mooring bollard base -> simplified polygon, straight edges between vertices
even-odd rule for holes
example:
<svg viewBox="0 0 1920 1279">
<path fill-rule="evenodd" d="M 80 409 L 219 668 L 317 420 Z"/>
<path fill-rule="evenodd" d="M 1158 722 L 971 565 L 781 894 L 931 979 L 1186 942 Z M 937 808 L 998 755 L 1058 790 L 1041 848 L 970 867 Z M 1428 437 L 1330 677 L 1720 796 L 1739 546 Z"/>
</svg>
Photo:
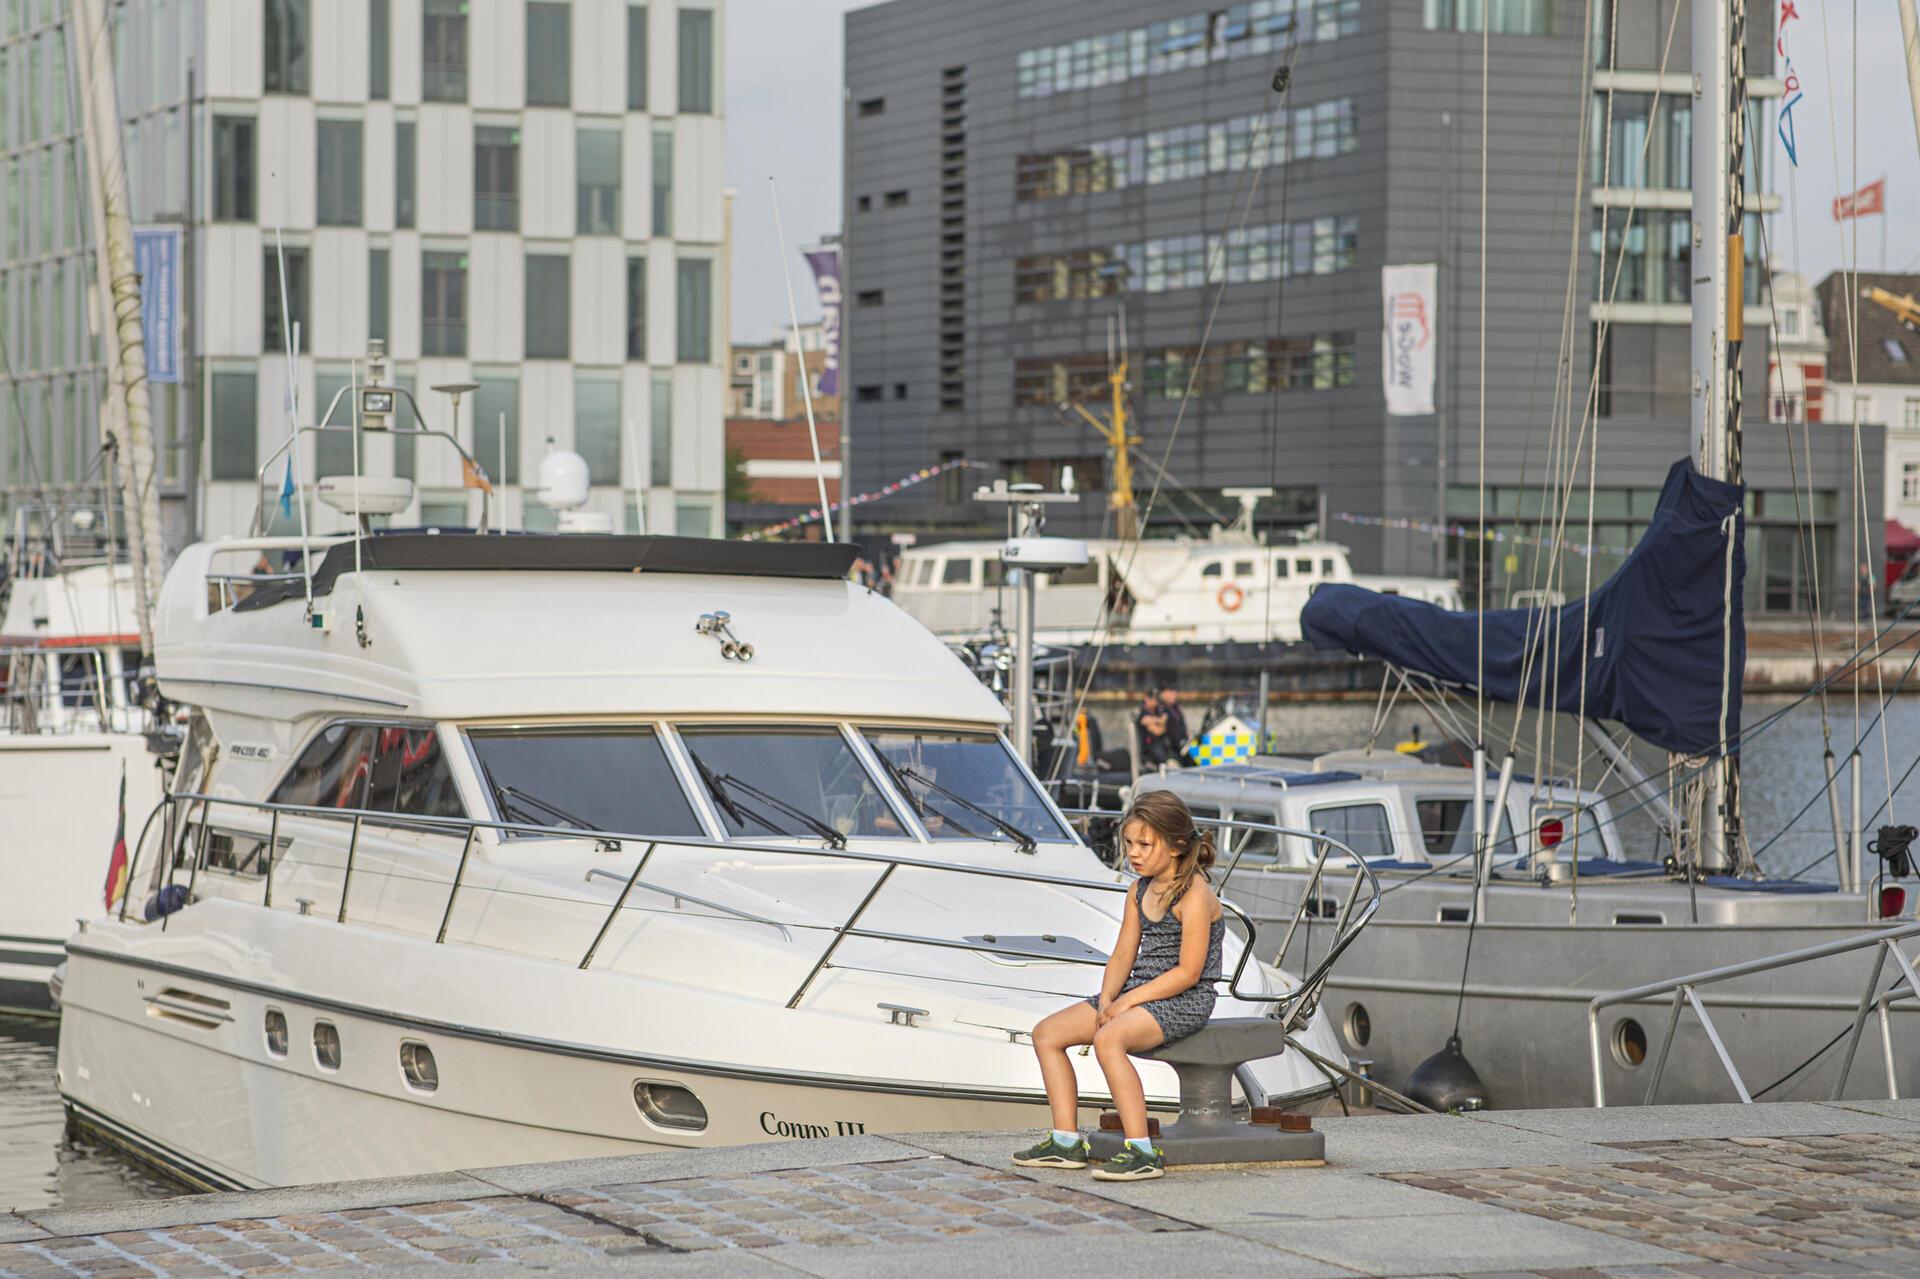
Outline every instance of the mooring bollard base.
<svg viewBox="0 0 1920 1279">
<path fill-rule="evenodd" d="M 1296 1166 L 1320 1166 L 1325 1164 L 1325 1136 L 1318 1131 L 1288 1132 L 1276 1126 L 1229 1123 L 1194 1124 L 1183 1120 L 1167 1124 L 1155 1142 L 1169 1167 L 1198 1165 L 1281 1164 Z M 1094 1158 L 1104 1160 L 1117 1154 L 1125 1141 L 1121 1133 L 1099 1132 L 1088 1137 Z"/>
</svg>

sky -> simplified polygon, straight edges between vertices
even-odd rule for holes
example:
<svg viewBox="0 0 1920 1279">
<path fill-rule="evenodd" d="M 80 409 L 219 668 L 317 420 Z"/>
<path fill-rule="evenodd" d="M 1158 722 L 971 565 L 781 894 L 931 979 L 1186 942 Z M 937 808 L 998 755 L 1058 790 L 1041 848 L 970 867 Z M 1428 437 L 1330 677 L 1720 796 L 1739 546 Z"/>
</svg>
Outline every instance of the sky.
<svg viewBox="0 0 1920 1279">
<path fill-rule="evenodd" d="M 731 0 L 727 7 L 727 183 L 735 192 L 731 332 L 736 341 L 765 341 L 783 334 L 789 322 L 782 261 L 789 269 L 801 322 L 819 317 L 812 281 L 797 248 L 839 230 L 841 207 L 842 14 L 874 0 Z M 1799 82 L 1800 99 L 1791 112 L 1799 164 L 1789 165 L 1769 111 L 1766 126 L 1770 168 L 1767 183 L 1785 206 L 1768 230 L 1774 257 L 1814 282 L 1854 262 L 1852 223 L 1836 224 L 1830 212 L 1834 196 L 1885 177 L 1888 213 L 1858 222 L 1858 267 L 1882 269 L 1882 230 L 1886 231 L 1885 270 L 1920 271 L 1920 152 L 1902 58 L 1901 30 L 1894 0 L 1793 0 L 1798 17 L 1781 30 Z M 768 178 L 776 179 L 785 237 L 783 254 L 775 228 Z M 1856 51 L 1854 14 L 1861 18 Z"/>
</svg>

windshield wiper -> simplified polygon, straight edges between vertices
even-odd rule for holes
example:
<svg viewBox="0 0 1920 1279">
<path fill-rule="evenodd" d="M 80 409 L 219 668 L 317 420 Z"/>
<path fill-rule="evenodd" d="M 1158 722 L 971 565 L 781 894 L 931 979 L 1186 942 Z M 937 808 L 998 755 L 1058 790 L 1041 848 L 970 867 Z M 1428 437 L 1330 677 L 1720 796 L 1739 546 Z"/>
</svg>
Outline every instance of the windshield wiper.
<svg viewBox="0 0 1920 1279">
<path fill-rule="evenodd" d="M 929 778 L 908 767 L 901 766 L 894 769 L 895 775 L 906 780 L 914 781 L 949 800 L 984 818 L 1015 841 L 1020 852 L 1030 854 L 1036 851 L 1037 843 L 1033 837 L 1017 826 L 1001 818 L 987 809 L 940 785 Z"/>
<path fill-rule="evenodd" d="M 883 768 L 924 825 L 930 814 L 927 804 L 919 798 L 908 784 L 902 769 L 898 767 L 883 753 L 876 751 L 876 757 Z M 971 838 L 984 838 L 980 834 L 947 814 L 940 814 L 941 819 L 951 825 L 962 835 Z"/>
<path fill-rule="evenodd" d="M 745 827 L 749 818 L 758 824 L 782 834 L 789 833 L 755 813 L 742 809 L 728 793 L 731 788 L 757 799 L 799 822 L 838 850 L 846 848 L 845 837 L 825 822 L 793 805 L 729 774 L 716 773 L 691 749 L 689 755 L 705 785 L 717 804 L 736 824 Z"/>
<path fill-rule="evenodd" d="M 532 794 L 511 785 L 496 785 L 495 790 L 497 799 L 511 798 L 553 815 L 577 829 L 592 830 L 597 829 L 578 816 Z M 516 803 L 502 807 L 512 807 L 524 812 L 529 811 L 522 804 Z"/>
</svg>

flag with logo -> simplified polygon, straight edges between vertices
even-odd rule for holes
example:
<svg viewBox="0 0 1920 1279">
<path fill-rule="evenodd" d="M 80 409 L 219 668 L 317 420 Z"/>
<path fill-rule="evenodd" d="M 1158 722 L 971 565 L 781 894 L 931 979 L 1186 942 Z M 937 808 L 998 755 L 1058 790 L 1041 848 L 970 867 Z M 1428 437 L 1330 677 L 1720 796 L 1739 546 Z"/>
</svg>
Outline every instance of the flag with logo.
<svg viewBox="0 0 1920 1279">
<path fill-rule="evenodd" d="M 491 495 L 494 491 L 490 481 L 484 469 L 469 458 L 462 457 L 463 487 L 469 489 L 479 489 Z"/>
<path fill-rule="evenodd" d="M 1835 198 L 1833 205 L 1833 216 L 1836 221 L 1843 221 L 1852 218 L 1885 213 L 1885 179 L 1883 178 L 1861 188 L 1852 194 Z"/>
<path fill-rule="evenodd" d="M 105 884 L 105 908 L 111 912 L 126 888 L 129 874 L 128 852 L 125 840 L 126 826 L 126 774 L 123 762 L 118 801 L 118 821 Z"/>
<path fill-rule="evenodd" d="M 838 396 L 841 316 L 843 298 L 841 256 L 837 248 L 816 251 L 807 251 L 803 254 L 814 274 L 822 315 L 822 343 L 824 354 L 823 368 L 815 386 L 815 393 L 824 396 Z"/>
<path fill-rule="evenodd" d="M 1382 267 L 1383 328 L 1383 387 L 1389 416 L 1417 416 L 1435 413 L 1434 389 L 1436 362 L 1435 342 L 1437 319 L 1436 294 L 1437 267 L 1431 264 Z"/>
</svg>

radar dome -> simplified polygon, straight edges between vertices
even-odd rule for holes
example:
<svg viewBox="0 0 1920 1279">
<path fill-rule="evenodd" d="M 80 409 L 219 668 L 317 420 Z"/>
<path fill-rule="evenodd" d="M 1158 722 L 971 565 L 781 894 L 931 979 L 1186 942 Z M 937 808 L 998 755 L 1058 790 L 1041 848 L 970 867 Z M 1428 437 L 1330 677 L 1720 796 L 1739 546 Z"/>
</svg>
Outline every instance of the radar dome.
<svg viewBox="0 0 1920 1279">
<path fill-rule="evenodd" d="M 585 505 L 589 497 L 589 470 L 585 459 L 575 451 L 556 449 L 545 456 L 539 465 L 537 498 L 542 505 L 553 510 L 569 510 Z"/>
</svg>

